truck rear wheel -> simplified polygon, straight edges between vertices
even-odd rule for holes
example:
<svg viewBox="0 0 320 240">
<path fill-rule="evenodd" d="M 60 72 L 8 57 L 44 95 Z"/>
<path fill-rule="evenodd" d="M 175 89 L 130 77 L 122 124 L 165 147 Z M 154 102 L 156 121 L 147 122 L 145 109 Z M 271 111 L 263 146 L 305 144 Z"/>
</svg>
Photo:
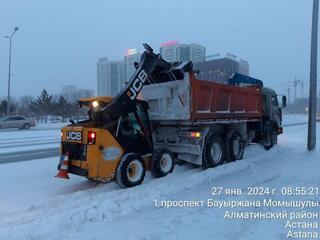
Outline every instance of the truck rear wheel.
<svg viewBox="0 0 320 240">
<path fill-rule="evenodd" d="M 139 185 L 143 182 L 145 175 L 146 171 L 144 162 L 141 156 L 137 154 L 133 153 L 128 153 L 123 156 L 117 168 L 116 173 L 116 178 L 119 185 L 124 188 L 133 187 Z"/>
<path fill-rule="evenodd" d="M 220 135 L 213 134 L 213 135 L 207 137 L 206 140 L 204 147 L 203 154 L 203 166 L 206 168 L 211 168 L 223 164 L 225 156 L 225 149 L 224 144 Z"/>
<path fill-rule="evenodd" d="M 173 155 L 171 151 L 167 149 L 159 149 L 161 150 L 156 150 L 153 152 L 151 164 L 151 172 L 154 178 L 155 177 L 156 178 L 163 177 L 172 172 L 174 167 L 174 159 Z"/>
<path fill-rule="evenodd" d="M 241 134 L 238 131 L 228 132 L 225 138 L 226 159 L 226 162 L 229 162 L 242 159 L 243 158 L 244 150 L 244 145 L 245 145 Z"/>
</svg>

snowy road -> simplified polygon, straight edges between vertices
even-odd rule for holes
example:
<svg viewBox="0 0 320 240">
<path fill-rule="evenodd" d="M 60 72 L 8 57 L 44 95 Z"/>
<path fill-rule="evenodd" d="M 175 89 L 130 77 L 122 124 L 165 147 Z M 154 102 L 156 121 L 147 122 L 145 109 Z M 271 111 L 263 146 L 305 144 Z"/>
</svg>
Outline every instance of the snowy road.
<svg viewBox="0 0 320 240">
<path fill-rule="evenodd" d="M 116 183 L 100 184 L 94 187 L 85 179 L 72 175 L 69 181 L 54 178 L 56 171 L 57 158 L 43 159 L 39 161 L 32 161 L 0 165 L 1 178 L 0 185 L 0 239 L 60 239 L 108 239 L 177 239 L 217 239 L 221 240 L 238 239 L 287 239 L 286 235 L 289 230 L 284 228 L 286 220 L 282 219 L 247 219 L 224 219 L 225 211 L 252 211 L 259 212 L 284 210 L 275 207 L 261 208 L 252 207 L 248 209 L 243 207 L 232 209 L 201 207 L 168 208 L 160 208 L 155 206 L 155 199 L 162 200 L 188 200 L 199 201 L 212 198 L 212 187 L 235 188 L 245 190 L 249 187 L 259 186 L 275 188 L 279 189 L 286 186 L 310 186 L 319 187 L 320 179 L 319 171 L 320 165 L 320 150 L 311 153 L 306 151 L 306 139 L 307 125 L 288 127 L 280 137 L 278 146 L 268 152 L 258 145 L 249 146 L 245 153 L 244 160 L 223 165 L 213 169 L 204 170 L 187 165 L 177 167 L 171 175 L 161 179 L 152 179 L 149 174 L 144 183 L 140 186 L 130 189 L 120 189 Z M 226 201 L 251 199 L 256 201 L 264 196 L 240 196 L 220 195 L 217 200 Z M 285 199 L 292 200 L 301 199 L 296 196 L 287 196 L 275 195 L 275 199 L 281 201 Z M 315 201 L 320 201 L 320 195 L 306 197 Z M 300 209 L 287 208 L 286 211 L 302 211 Z M 318 209 L 301 209 L 307 211 L 318 212 Z"/>
<path fill-rule="evenodd" d="M 36 127 L 29 130 L 9 129 L 0 129 L 0 163 L 27 161 L 31 160 L 58 156 L 59 152 L 60 132 L 61 127 L 67 123 L 49 124 L 38 124 Z M 307 115 L 284 115 L 284 127 L 289 127 L 306 124 L 307 119 Z"/>
<path fill-rule="evenodd" d="M 1 153 L 0 156 L 0 164 L 3 163 L 10 163 L 24 161 L 40 159 L 56 156 L 60 155 L 59 154 L 59 148 L 46 148 L 48 149 L 30 150 L 29 150 L 17 152 Z"/>
<path fill-rule="evenodd" d="M 49 157 L 57 156 L 59 152 L 60 135 L 60 131 L 62 124 L 39 124 L 35 127 L 27 130 L 11 129 L 0 129 L 0 163 L 12 162 L 39 159 Z"/>
</svg>

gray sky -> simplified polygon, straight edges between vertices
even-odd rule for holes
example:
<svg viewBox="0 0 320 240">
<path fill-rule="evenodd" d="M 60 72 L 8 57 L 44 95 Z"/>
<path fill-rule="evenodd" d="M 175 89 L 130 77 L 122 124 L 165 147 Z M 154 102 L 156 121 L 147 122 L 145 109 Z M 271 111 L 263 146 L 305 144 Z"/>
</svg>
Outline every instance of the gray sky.
<svg viewBox="0 0 320 240">
<path fill-rule="evenodd" d="M 290 81 L 296 77 L 309 80 L 309 61 L 312 0 L 174 0 L 153 1 L 149 0 L 90 0 L 0 0 L 0 98 L 6 96 L 8 67 L 8 40 L 1 36 L 10 34 L 15 26 L 21 27 L 14 37 L 12 71 L 12 96 L 38 95 L 44 87 L 51 93 L 59 92 L 62 85 L 75 84 L 79 88 L 90 88 L 96 90 L 96 62 L 99 57 L 105 56 L 113 60 L 122 59 L 126 49 L 137 47 L 142 51 L 142 42 L 148 42 L 157 52 L 161 43 L 170 40 L 177 40 L 184 43 L 197 43 L 207 46 L 207 55 L 222 52 L 230 52 L 249 61 L 251 75 L 263 80 L 266 86 L 288 88 L 280 83 Z"/>
</svg>

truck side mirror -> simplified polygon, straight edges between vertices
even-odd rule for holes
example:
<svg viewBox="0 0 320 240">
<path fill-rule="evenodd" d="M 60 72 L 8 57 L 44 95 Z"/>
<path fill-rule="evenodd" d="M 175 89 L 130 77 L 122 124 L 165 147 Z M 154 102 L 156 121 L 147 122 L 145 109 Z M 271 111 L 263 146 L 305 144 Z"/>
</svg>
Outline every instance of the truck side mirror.
<svg viewBox="0 0 320 240">
<path fill-rule="evenodd" d="M 282 96 L 282 108 L 285 108 L 287 105 L 287 98 L 284 94 L 284 96 Z"/>
</svg>

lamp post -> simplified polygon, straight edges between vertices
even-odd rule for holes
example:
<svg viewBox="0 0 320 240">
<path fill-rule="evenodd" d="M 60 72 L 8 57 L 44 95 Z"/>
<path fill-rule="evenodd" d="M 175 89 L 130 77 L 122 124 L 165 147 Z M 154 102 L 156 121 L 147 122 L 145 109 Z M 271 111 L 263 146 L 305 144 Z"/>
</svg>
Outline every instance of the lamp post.
<svg viewBox="0 0 320 240">
<path fill-rule="evenodd" d="M 312 23 L 311 46 L 310 69 L 310 75 L 309 96 L 309 100 L 308 133 L 308 140 L 307 147 L 310 152 L 316 149 L 316 125 L 317 91 L 317 52 L 318 30 L 318 18 L 319 4 L 319 0 L 313 0 L 313 8 Z"/>
<path fill-rule="evenodd" d="M 12 39 L 14 35 L 19 28 L 17 27 L 15 27 L 13 33 L 9 36 L 5 36 L 5 38 L 9 39 L 9 62 L 8 79 L 8 87 L 7 104 L 7 116 L 9 116 L 10 112 L 10 92 L 11 76 L 11 55 L 12 43 Z"/>
</svg>

